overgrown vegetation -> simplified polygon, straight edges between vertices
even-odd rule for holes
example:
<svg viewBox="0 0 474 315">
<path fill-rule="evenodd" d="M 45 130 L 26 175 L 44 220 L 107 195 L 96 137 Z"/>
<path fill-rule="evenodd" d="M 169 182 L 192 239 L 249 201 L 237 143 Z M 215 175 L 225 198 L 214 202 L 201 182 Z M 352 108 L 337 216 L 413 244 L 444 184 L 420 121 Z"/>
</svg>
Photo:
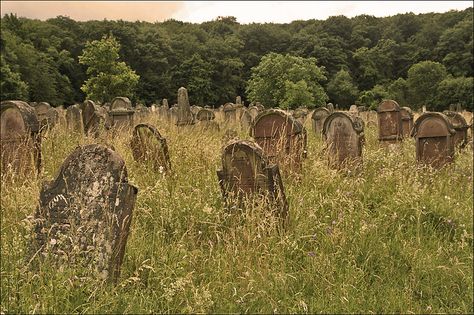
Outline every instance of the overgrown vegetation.
<svg viewBox="0 0 474 315">
<path fill-rule="evenodd" d="M 304 174 L 301 179 L 289 176 L 283 179 L 290 206 L 290 220 L 286 231 L 278 233 L 271 225 L 271 219 L 257 206 L 242 213 L 231 213 L 224 208 L 215 170 L 221 167 L 220 152 L 224 131 L 214 133 L 183 129 L 158 121 L 153 122 L 167 139 L 174 173 L 167 175 L 152 172 L 133 160 L 129 146 L 130 135 L 125 133 L 118 137 L 103 136 L 98 140 L 69 133 L 60 127 L 47 132 L 43 139 L 43 173 L 37 178 L 30 178 L 26 182 L 2 183 L 1 204 L 1 311 L 7 313 L 185 313 L 259 313 L 349 313 L 473 313 L 473 154 L 471 146 L 457 153 L 455 163 L 437 171 L 416 165 L 414 139 L 407 139 L 397 150 L 379 148 L 375 127 L 366 127 L 366 143 L 363 153 L 363 167 L 357 172 L 339 172 L 329 169 L 321 152 L 324 143 L 309 130 L 309 155 L 303 166 Z M 30 269 L 26 256 L 32 229 L 30 218 L 37 207 L 41 182 L 54 178 L 64 160 L 76 146 L 95 142 L 112 144 L 126 162 L 130 181 L 140 188 L 120 279 L 115 288 L 89 276 L 88 270 L 66 265 L 61 271 L 44 261 L 37 272 Z"/>
<path fill-rule="evenodd" d="M 234 17 L 222 17 L 213 21 L 196 24 L 170 20 L 160 23 L 113 21 L 98 21 L 78 22 L 62 16 L 42 21 L 6 15 L 1 19 L 2 99 L 19 99 L 27 101 L 46 101 L 56 106 L 82 102 L 86 95 L 80 90 L 87 78 L 85 68 L 78 60 L 88 42 L 101 39 L 105 35 L 113 35 L 121 45 L 120 58 L 140 77 L 135 94 L 125 95 L 128 90 L 113 96 L 130 96 L 134 103 L 152 104 L 166 97 L 172 105 L 176 100 L 176 92 L 180 86 L 188 87 L 191 104 L 219 106 L 241 94 L 245 102 L 258 101 L 245 93 L 252 69 L 269 53 L 316 59 L 316 66 L 325 69 L 326 80 L 320 83 L 332 102 L 348 109 L 352 102 L 372 107 L 383 98 L 395 99 L 402 105 L 416 109 L 425 104 L 429 110 L 445 110 L 453 103 L 460 103 L 464 109 L 473 109 L 472 79 L 474 75 L 473 62 L 473 7 L 461 11 L 420 14 L 409 13 L 380 18 L 364 15 L 354 17 L 334 16 L 324 20 L 295 21 L 287 24 L 264 23 L 239 24 Z M 278 102 L 278 106 L 286 107 L 289 102 L 302 104 L 310 101 L 314 82 L 290 81 L 280 87 L 291 92 Z M 439 74 L 433 82 L 417 73 L 430 73 L 434 71 Z M 422 89 L 424 82 L 430 82 L 429 89 Z M 421 63 L 426 71 L 418 71 Z M 318 105 L 317 99 L 312 105 Z"/>
</svg>

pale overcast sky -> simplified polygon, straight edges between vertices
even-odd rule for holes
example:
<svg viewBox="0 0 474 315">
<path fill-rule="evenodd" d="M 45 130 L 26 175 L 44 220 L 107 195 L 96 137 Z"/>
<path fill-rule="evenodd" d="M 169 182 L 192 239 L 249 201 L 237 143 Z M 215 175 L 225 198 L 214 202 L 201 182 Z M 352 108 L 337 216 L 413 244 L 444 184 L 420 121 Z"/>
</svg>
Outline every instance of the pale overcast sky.
<svg viewBox="0 0 474 315">
<path fill-rule="evenodd" d="M 255 22 L 269 22 L 286 23 L 296 20 L 318 19 L 322 20 L 335 15 L 343 15 L 350 17 L 362 14 L 374 15 L 380 17 L 409 12 L 417 13 L 438 12 L 445 12 L 452 9 L 461 10 L 472 6 L 472 1 L 180 1 L 23 1 L 5 1 L 1 0 L 1 14 L 11 13 L 30 18 L 35 18 L 43 20 L 61 15 L 68 16 L 75 20 L 101 20 L 105 18 L 111 20 L 121 19 L 131 21 L 139 20 L 152 22 L 161 21 L 172 18 L 183 21 L 199 23 L 212 20 L 219 16 L 235 16 L 240 24 Z"/>
</svg>

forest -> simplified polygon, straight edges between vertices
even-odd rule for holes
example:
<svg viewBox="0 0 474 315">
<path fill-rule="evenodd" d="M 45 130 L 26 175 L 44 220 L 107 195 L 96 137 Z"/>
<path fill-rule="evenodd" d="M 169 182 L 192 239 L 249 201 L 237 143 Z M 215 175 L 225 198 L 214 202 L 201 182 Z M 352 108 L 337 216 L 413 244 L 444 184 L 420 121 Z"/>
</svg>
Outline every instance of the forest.
<svg viewBox="0 0 474 315">
<path fill-rule="evenodd" d="M 419 109 L 423 104 L 430 110 L 441 111 L 454 104 L 473 111 L 473 7 L 460 11 L 420 14 L 407 13 L 381 18 L 365 15 L 348 18 L 344 16 L 332 16 L 325 20 L 300 20 L 285 24 L 269 23 L 239 24 L 235 17 L 222 17 L 200 24 L 183 22 L 171 19 L 161 22 L 94 21 L 80 22 L 61 16 L 43 21 L 19 17 L 12 14 L 1 17 L 1 98 L 48 102 L 54 106 L 66 106 L 83 101 L 87 96 L 81 88 L 88 78 L 87 66 L 79 61 L 88 43 L 112 35 L 119 44 L 119 58 L 135 72 L 139 79 L 134 89 L 127 96 L 135 103 L 150 105 L 167 98 L 172 105 L 176 101 L 178 88 L 183 86 L 188 89 L 191 104 L 217 107 L 227 102 L 232 102 L 238 94 L 247 103 L 261 100 L 248 88 L 253 74 L 265 55 L 279 56 L 283 59 L 297 57 L 316 62 L 321 88 L 318 92 L 322 100 L 347 108 L 352 104 L 374 107 L 382 98 L 395 99 L 401 105 Z M 285 83 L 297 95 L 280 101 L 290 103 L 312 84 L 309 78 Z M 285 69 L 282 62 L 278 70 Z M 316 103 L 307 107 L 321 106 Z"/>
</svg>

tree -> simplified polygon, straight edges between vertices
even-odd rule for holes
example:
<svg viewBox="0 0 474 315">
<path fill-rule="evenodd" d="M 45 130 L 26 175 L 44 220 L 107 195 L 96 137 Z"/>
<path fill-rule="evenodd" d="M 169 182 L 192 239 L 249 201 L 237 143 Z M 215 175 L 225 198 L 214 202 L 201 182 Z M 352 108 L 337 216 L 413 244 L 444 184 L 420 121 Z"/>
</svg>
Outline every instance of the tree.
<svg viewBox="0 0 474 315">
<path fill-rule="evenodd" d="M 375 85 L 371 90 L 363 91 L 356 102 L 357 105 L 362 105 L 367 107 L 370 109 L 376 109 L 379 103 L 384 99 L 389 99 L 388 94 L 384 87 L 381 85 Z"/>
<path fill-rule="evenodd" d="M 7 63 L 6 63 L 3 58 L 0 59 L 1 67 L 1 79 L 0 83 L 1 99 L 4 100 L 21 100 L 28 101 L 28 86 L 25 82 L 20 79 L 20 74 L 12 71 Z"/>
<path fill-rule="evenodd" d="M 400 78 L 388 84 L 386 89 L 388 96 L 388 98 L 397 101 L 397 103 L 401 106 L 409 106 L 408 97 L 408 87 L 407 82 L 404 78 Z"/>
<path fill-rule="evenodd" d="M 247 96 L 252 101 L 258 101 L 269 107 L 278 107 L 295 108 L 302 105 L 311 107 L 324 105 L 328 99 L 328 97 L 319 83 L 327 79 L 324 74 L 324 69 L 317 66 L 315 58 L 305 58 L 288 55 L 283 55 L 275 53 L 269 53 L 262 58 L 258 66 L 252 68 L 251 78 L 247 83 Z M 295 97 L 296 91 L 305 95 L 302 97 Z M 288 104 L 293 101 L 297 103 Z"/>
<path fill-rule="evenodd" d="M 474 102 L 473 95 L 473 91 L 474 81 L 473 77 L 459 77 L 455 78 L 451 76 L 449 76 L 439 83 L 437 91 L 436 96 L 433 101 L 433 109 L 439 111 L 446 109 L 452 104 L 460 104 L 464 108 L 468 110 L 473 111 L 474 110 L 473 106 Z"/>
<path fill-rule="evenodd" d="M 423 105 L 426 105 L 428 109 L 433 109 L 432 103 L 437 91 L 439 83 L 445 79 L 447 75 L 446 69 L 441 63 L 430 61 L 423 61 L 410 67 L 408 74 L 407 82 L 409 91 L 409 101 L 415 108 L 419 108 Z"/>
<path fill-rule="evenodd" d="M 327 89 L 330 101 L 338 104 L 343 107 L 347 108 L 354 103 L 358 96 L 359 92 L 357 88 L 354 84 L 349 72 L 347 70 L 341 69 L 332 79 L 327 85 Z"/>
<path fill-rule="evenodd" d="M 88 68 L 86 73 L 89 77 L 80 89 L 87 94 L 87 98 L 103 102 L 108 102 L 117 96 L 126 96 L 132 99 L 134 89 L 138 82 L 139 76 L 129 67 L 123 62 L 119 62 L 119 57 L 120 43 L 112 36 L 105 36 L 100 40 L 96 40 L 87 43 L 82 55 L 79 58 L 79 63 L 86 65 Z"/>
</svg>

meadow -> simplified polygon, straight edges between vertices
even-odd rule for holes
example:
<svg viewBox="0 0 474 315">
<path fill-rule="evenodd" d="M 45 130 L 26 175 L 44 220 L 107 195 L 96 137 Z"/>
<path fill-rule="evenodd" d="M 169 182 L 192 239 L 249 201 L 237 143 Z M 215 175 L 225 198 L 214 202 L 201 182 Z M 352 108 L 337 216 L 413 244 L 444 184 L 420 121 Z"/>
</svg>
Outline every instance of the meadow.
<svg viewBox="0 0 474 315">
<path fill-rule="evenodd" d="M 379 147 L 376 127 L 366 127 L 362 166 L 355 170 L 338 171 L 330 169 L 322 152 L 324 143 L 312 130 L 308 118 L 308 158 L 304 161 L 302 178 L 288 174 L 282 176 L 289 205 L 289 221 L 285 230 L 276 229 L 272 223 L 273 218 L 257 204 L 242 212 L 225 209 L 216 174 L 221 165 L 224 130 L 212 133 L 193 127 L 179 128 L 155 119 L 153 123 L 167 140 L 173 172 L 169 174 L 155 173 L 133 160 L 130 148 L 131 132 L 117 135 L 103 134 L 98 140 L 69 132 L 61 125 L 45 133 L 42 141 L 43 173 L 25 181 L 1 182 L 1 313 L 327 313 L 473 313 L 473 156 L 472 145 L 456 153 L 455 162 L 438 171 L 416 164 L 414 139 L 407 139 L 395 149 Z M 111 145 L 126 161 L 130 182 L 139 188 L 120 278 L 115 286 L 90 276 L 88 268 L 69 266 L 56 267 L 48 261 L 41 262 L 38 270 L 33 270 L 27 256 L 33 233 L 32 218 L 37 207 L 41 183 L 55 177 L 63 161 L 77 145 L 100 143 Z M 247 134 L 240 132 L 240 138 L 249 139 Z"/>
</svg>

